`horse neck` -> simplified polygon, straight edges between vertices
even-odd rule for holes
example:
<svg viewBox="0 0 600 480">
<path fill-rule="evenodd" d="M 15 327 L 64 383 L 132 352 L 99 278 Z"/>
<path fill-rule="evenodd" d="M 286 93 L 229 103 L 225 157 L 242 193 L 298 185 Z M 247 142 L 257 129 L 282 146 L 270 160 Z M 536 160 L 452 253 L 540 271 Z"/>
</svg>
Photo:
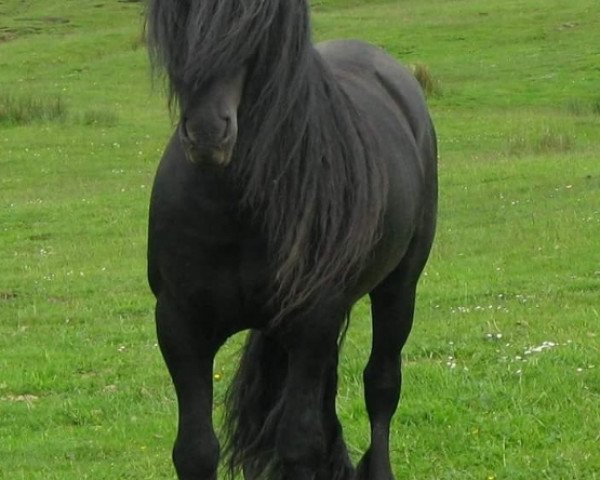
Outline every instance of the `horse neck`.
<svg viewBox="0 0 600 480">
<path fill-rule="evenodd" d="M 289 61 L 289 70 L 275 66 L 263 67 L 271 74 L 265 79 L 260 76 L 251 82 L 248 94 L 245 98 L 244 110 L 242 114 L 243 136 L 238 152 L 242 157 L 238 166 L 242 170 L 266 167 L 282 167 L 278 163 L 285 163 L 285 159 L 294 157 L 300 149 L 308 143 L 314 146 L 316 137 L 323 129 L 319 126 L 326 123 L 328 128 L 333 118 L 325 113 L 329 106 L 323 104 L 326 90 L 334 90 L 335 99 L 327 99 L 326 102 L 337 102 L 336 108 L 340 108 L 342 103 L 348 100 L 341 94 L 330 71 L 314 46 L 309 41 L 297 59 Z M 267 161 L 272 165 L 263 165 Z"/>
</svg>

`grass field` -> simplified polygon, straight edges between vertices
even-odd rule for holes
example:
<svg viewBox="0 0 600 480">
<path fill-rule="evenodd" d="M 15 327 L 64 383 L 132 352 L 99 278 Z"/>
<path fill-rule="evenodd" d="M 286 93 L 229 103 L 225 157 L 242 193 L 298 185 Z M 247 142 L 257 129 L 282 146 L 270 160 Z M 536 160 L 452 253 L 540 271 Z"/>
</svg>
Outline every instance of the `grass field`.
<svg viewBox="0 0 600 480">
<path fill-rule="evenodd" d="M 436 85 L 429 101 L 440 139 L 440 221 L 435 247 L 421 285 L 415 330 L 405 351 L 403 402 L 393 424 L 393 461 L 398 479 L 472 480 L 600 479 L 600 21 L 595 0 L 460 0 L 313 1 L 315 38 L 359 37 L 381 45 L 408 64 L 426 64 Z M 152 89 L 141 32 L 141 2 L 108 0 L 0 0 L 0 479 L 174 479 L 169 455 L 177 417 L 172 389 L 156 345 L 152 316 L 153 303 L 145 281 L 145 239 L 148 196 L 155 166 L 172 126 L 160 88 Z M 356 306 L 342 360 L 339 409 L 352 454 L 358 459 L 366 447 L 368 427 L 363 405 L 361 373 L 368 353 L 370 333 L 367 303 Z M 219 356 L 215 365 L 217 406 L 236 365 L 238 337 Z"/>
</svg>

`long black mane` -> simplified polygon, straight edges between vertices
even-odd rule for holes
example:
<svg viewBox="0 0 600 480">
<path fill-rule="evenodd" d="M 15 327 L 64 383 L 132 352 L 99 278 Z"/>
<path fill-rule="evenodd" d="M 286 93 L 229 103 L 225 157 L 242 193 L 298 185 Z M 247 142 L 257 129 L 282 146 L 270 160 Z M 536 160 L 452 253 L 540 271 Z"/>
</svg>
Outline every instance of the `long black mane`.
<svg viewBox="0 0 600 480">
<path fill-rule="evenodd" d="M 149 0 L 147 34 L 154 67 L 166 71 L 172 96 L 179 100 L 188 97 L 212 80 L 246 67 L 248 72 L 242 102 L 238 114 L 239 136 L 230 169 L 239 191 L 240 206 L 253 214 L 268 239 L 274 261 L 279 318 L 299 308 L 312 304 L 327 285 L 342 286 L 352 281 L 366 261 L 379 237 L 387 190 L 387 172 L 377 152 L 375 137 L 311 43 L 308 0 Z"/>
</svg>

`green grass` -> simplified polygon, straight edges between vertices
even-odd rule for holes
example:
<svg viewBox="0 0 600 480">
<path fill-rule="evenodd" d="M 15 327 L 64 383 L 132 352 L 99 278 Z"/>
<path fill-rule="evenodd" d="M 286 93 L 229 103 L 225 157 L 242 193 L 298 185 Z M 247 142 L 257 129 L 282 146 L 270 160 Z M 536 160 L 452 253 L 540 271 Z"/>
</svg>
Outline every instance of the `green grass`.
<svg viewBox="0 0 600 480">
<path fill-rule="evenodd" d="M 398 479 L 594 480 L 600 478 L 600 167 L 599 66 L 600 23 L 593 0 L 506 1 L 314 1 L 316 38 L 361 37 L 382 46 L 409 65 L 424 65 L 440 90 L 429 98 L 440 141 L 440 221 L 435 247 L 420 288 L 416 324 L 405 353 L 403 401 L 393 424 L 392 458 Z M 174 478 L 169 456 L 177 416 L 171 385 L 156 345 L 152 316 L 152 299 L 145 282 L 145 242 L 148 196 L 156 163 L 172 127 L 164 98 L 152 90 L 146 56 L 140 41 L 141 3 L 88 0 L 49 2 L 5 0 L 0 1 L 0 112 L 24 110 L 23 121 L 0 119 L 0 462 L 0 479 L 142 479 Z M 355 309 L 341 364 L 339 409 L 352 455 L 358 459 L 368 442 L 361 378 L 369 347 L 368 305 L 362 302 Z M 235 339 L 221 353 L 215 363 L 217 408 L 234 371 L 239 338 Z M 63 113 L 53 114 L 58 101 Z"/>
<path fill-rule="evenodd" d="M 5 95 L 0 98 L 0 124 L 7 124 L 26 125 L 36 122 L 51 122 L 62 121 L 66 118 L 67 110 L 60 96 L 49 99 L 42 99 L 29 96 L 20 98 L 16 98 Z"/>
</svg>

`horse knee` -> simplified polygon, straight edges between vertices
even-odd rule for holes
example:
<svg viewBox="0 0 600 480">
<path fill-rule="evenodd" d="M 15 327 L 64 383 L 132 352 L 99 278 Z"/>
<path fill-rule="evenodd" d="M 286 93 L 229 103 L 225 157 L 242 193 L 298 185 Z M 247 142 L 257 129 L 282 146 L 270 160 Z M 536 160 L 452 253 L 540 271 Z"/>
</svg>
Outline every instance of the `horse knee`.
<svg viewBox="0 0 600 480">
<path fill-rule="evenodd" d="M 394 354 L 392 355 L 371 358 L 368 363 L 363 373 L 363 379 L 366 384 L 370 384 L 377 388 L 385 389 L 394 388 L 401 382 L 401 363 L 400 354 Z"/>
<path fill-rule="evenodd" d="M 188 439 L 178 438 L 173 449 L 172 457 L 178 476 L 182 480 L 215 480 L 219 461 L 219 453 L 220 447 L 216 437 L 213 435 L 209 438 L 204 438 Z"/>
<path fill-rule="evenodd" d="M 363 373 L 364 384 L 368 410 L 377 410 L 390 412 L 395 410 L 399 400 L 401 385 L 401 375 L 400 358 L 396 359 L 389 359 L 384 362 L 369 362 Z"/>
</svg>

